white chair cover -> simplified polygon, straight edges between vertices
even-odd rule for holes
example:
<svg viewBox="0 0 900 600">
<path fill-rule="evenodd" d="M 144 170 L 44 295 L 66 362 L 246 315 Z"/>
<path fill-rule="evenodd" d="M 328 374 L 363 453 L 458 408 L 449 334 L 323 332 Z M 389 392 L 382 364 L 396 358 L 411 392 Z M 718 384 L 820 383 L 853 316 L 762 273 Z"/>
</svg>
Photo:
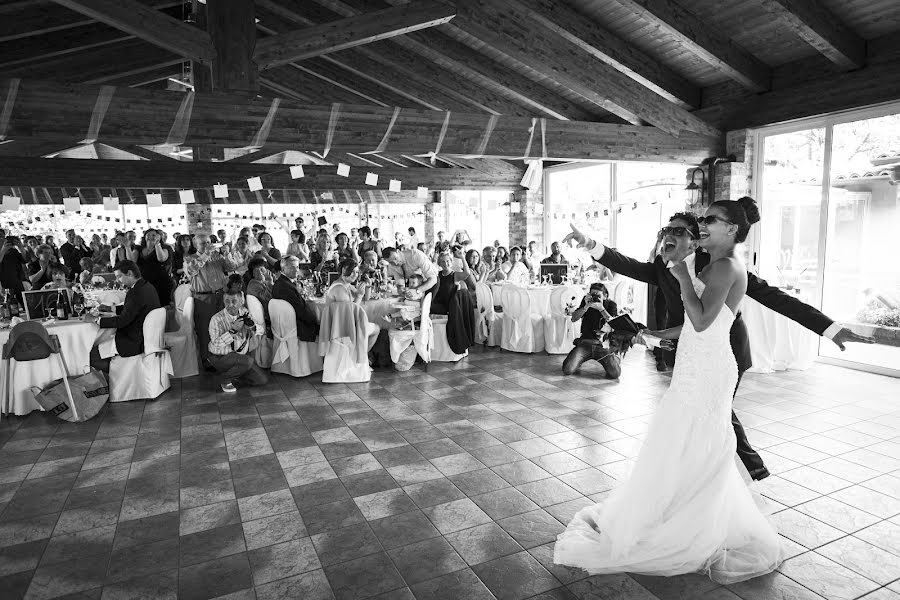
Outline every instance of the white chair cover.
<svg viewBox="0 0 900 600">
<path fill-rule="evenodd" d="M 162 307 L 152 310 L 147 316 L 143 324 L 144 354 L 127 358 L 118 356 L 113 357 L 110 366 L 110 402 L 118 402 L 139 399 L 154 399 L 170 388 L 170 378 L 174 373 L 172 362 L 169 351 L 165 346 L 166 309 Z"/>
<path fill-rule="evenodd" d="M 475 338 L 477 343 L 483 343 L 490 347 L 499 346 L 502 336 L 502 316 L 494 311 L 494 300 L 490 285 L 480 282 L 476 284 L 476 295 L 477 309 Z"/>
<path fill-rule="evenodd" d="M 165 333 L 165 346 L 169 349 L 174 369 L 174 377 L 179 378 L 194 376 L 199 374 L 199 365 L 197 344 L 193 321 L 194 299 L 189 295 L 180 306 L 176 306 L 176 318 L 179 328 L 176 332 Z"/>
<path fill-rule="evenodd" d="M 273 346 L 273 340 L 264 335 L 253 337 L 250 342 L 249 351 L 254 358 L 257 365 L 263 368 L 270 368 L 272 364 Z M 245 296 L 248 309 L 251 316 L 256 323 L 264 323 L 264 313 L 262 305 L 257 297 L 247 294 Z"/>
<path fill-rule="evenodd" d="M 320 339 L 320 353 L 324 354 L 324 365 L 322 383 L 354 383 L 369 382 L 372 370 L 368 363 L 367 354 L 361 351 L 358 345 L 367 343 L 367 336 L 357 336 L 356 340 L 345 336 L 337 337 L 340 330 L 336 327 L 330 329 L 334 332 L 332 339 Z M 368 318 L 363 308 L 352 302 L 333 301 L 326 304 L 321 313 L 322 324 L 336 319 L 343 324 L 352 319 L 352 324 L 343 331 L 367 331 Z M 364 358 L 360 360 L 361 353 Z"/>
<path fill-rule="evenodd" d="M 185 283 L 178 286 L 175 290 L 173 296 L 176 308 L 181 308 L 187 298 L 192 296 L 190 285 Z"/>
<path fill-rule="evenodd" d="M 423 299 L 421 305 L 421 318 L 419 330 L 388 330 L 391 358 L 395 365 L 400 362 L 400 355 L 412 344 L 424 362 L 428 363 L 432 360 L 431 355 L 434 338 L 433 326 L 430 311 L 432 296 L 429 292 Z"/>
<path fill-rule="evenodd" d="M 501 294 L 501 301 L 504 311 L 502 315 L 503 325 L 501 348 L 516 352 L 533 353 L 543 351 L 545 345 L 544 336 L 543 317 L 532 313 L 530 296 L 525 289 L 514 285 L 505 285 Z"/>
<path fill-rule="evenodd" d="M 273 346 L 271 371 L 277 373 L 284 373 L 297 377 L 304 377 L 323 370 L 323 361 L 318 352 L 318 344 L 314 342 L 302 342 L 297 338 L 296 317 L 293 307 L 287 301 L 274 299 L 269 301 L 269 311 L 273 332 Z"/>
<path fill-rule="evenodd" d="M 571 316 L 566 313 L 566 308 L 570 305 L 579 306 L 585 292 L 581 288 L 573 286 L 559 286 L 552 291 L 550 301 L 550 315 L 544 318 L 545 349 L 548 354 L 567 354 L 572 348 L 575 339 L 578 335 L 579 325 L 571 321 Z"/>
</svg>

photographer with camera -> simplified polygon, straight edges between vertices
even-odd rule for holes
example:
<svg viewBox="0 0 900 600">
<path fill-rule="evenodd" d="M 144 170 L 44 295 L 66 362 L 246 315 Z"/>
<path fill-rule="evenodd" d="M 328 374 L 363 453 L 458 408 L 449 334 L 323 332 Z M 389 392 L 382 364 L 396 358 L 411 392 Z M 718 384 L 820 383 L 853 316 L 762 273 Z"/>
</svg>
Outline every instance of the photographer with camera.
<svg viewBox="0 0 900 600">
<path fill-rule="evenodd" d="M 566 357 L 562 367 L 564 375 L 573 375 L 586 360 L 598 360 L 605 370 L 607 379 L 617 379 L 621 374 L 620 357 L 611 343 L 609 348 L 605 348 L 600 337 L 601 329 L 607 320 L 603 313 L 614 316 L 618 314 L 618 309 L 616 303 L 610 300 L 607 288 L 601 283 L 592 283 L 589 292 L 584 298 L 580 306 L 572 313 L 571 318 L 573 322 L 582 321 L 580 337 L 575 340 L 573 348 Z"/>
<path fill-rule="evenodd" d="M 231 393 L 236 391 L 235 383 L 254 386 L 266 384 L 268 377 L 256 364 L 253 357 L 247 353 L 253 336 L 265 335 L 265 327 L 263 323 L 256 323 L 244 306 L 243 294 L 239 288 L 228 287 L 224 295 L 224 309 L 214 315 L 209 324 L 209 360 L 219 374 L 222 392 Z"/>
</svg>

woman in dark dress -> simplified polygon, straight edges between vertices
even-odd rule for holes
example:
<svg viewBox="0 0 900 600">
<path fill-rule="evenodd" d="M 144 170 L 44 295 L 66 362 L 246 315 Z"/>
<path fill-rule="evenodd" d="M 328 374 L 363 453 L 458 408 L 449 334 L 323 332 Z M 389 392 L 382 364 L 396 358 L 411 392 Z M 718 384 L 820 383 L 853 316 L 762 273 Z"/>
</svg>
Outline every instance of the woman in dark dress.
<svg viewBox="0 0 900 600">
<path fill-rule="evenodd" d="M 163 245 L 160 233 L 154 229 L 148 229 L 145 233 L 141 244 L 138 249 L 138 259 L 137 263 L 140 269 L 142 277 L 156 289 L 161 306 L 166 306 L 171 302 L 172 282 L 171 276 L 172 254 L 167 247 Z"/>
<path fill-rule="evenodd" d="M 279 250 L 274 247 L 271 234 L 263 231 L 258 234 L 257 240 L 260 245 L 260 250 L 255 253 L 254 258 L 261 258 L 265 260 L 270 271 L 275 272 L 280 272 L 280 260 L 282 256 Z"/>
<path fill-rule="evenodd" d="M 457 288 L 458 282 L 463 282 L 468 287 L 474 288 L 474 281 L 470 272 L 456 271 L 453 270 L 454 259 L 450 253 L 442 253 L 438 258 L 438 265 L 441 269 L 438 275 L 438 281 L 437 290 L 433 295 L 430 313 L 440 315 L 447 315 L 451 297 Z"/>
<path fill-rule="evenodd" d="M 185 275 L 184 266 L 186 256 L 197 252 L 192 243 L 191 235 L 184 234 L 177 237 L 175 249 L 173 253 L 172 271 L 175 282 L 178 284 Z"/>
</svg>

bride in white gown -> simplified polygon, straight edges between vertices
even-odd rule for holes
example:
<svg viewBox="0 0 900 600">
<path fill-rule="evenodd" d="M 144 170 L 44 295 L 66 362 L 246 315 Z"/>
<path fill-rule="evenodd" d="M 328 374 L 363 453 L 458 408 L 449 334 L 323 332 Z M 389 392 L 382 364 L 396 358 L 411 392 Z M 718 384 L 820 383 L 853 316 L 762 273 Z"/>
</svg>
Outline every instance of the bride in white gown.
<svg viewBox="0 0 900 600">
<path fill-rule="evenodd" d="M 671 382 L 654 415 L 629 480 L 614 490 L 604 502 L 581 510 L 556 541 L 554 562 L 582 568 L 593 574 L 626 572 L 668 576 L 700 571 L 722 585 L 745 580 L 773 571 L 782 561 L 782 546 L 775 528 L 757 505 L 757 500 L 741 476 L 735 458 L 736 440 L 730 416 L 733 392 L 737 382 L 737 367 L 730 343 L 730 329 L 746 289 L 746 268 L 734 254 L 735 243 L 744 241 L 751 225 L 760 219 L 755 204 L 749 198 L 742 203 L 727 201 L 713 203 L 701 220 L 701 245 L 711 254 L 711 262 L 696 279 L 682 261 L 671 268 L 679 283 L 686 310 L 685 325 L 658 333 L 661 337 L 678 340 L 678 355 Z"/>
</svg>

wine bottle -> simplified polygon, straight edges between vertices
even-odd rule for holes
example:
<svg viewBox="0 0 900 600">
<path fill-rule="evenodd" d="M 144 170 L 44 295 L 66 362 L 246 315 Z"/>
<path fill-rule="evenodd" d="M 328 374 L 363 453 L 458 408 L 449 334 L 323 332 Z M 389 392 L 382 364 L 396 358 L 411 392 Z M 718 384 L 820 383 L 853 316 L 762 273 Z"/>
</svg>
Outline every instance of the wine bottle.
<svg viewBox="0 0 900 600">
<path fill-rule="evenodd" d="M 60 289 L 58 293 L 56 305 L 56 320 L 68 320 L 68 315 L 66 305 L 67 298 L 64 290 Z"/>
</svg>

